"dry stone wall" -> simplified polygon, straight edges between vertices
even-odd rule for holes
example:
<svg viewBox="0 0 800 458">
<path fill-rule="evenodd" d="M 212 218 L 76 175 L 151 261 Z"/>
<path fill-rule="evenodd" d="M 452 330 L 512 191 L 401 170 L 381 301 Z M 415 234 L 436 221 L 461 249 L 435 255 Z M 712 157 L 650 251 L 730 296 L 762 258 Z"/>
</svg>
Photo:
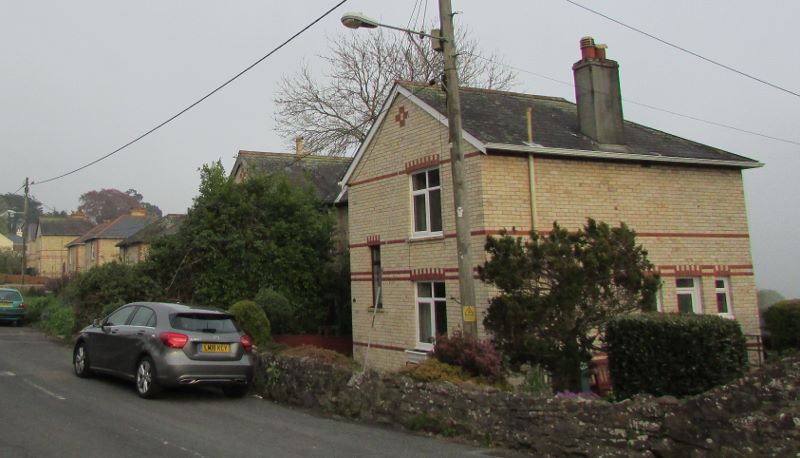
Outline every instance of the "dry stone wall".
<svg viewBox="0 0 800 458">
<path fill-rule="evenodd" d="M 663 397 L 640 396 L 618 403 L 587 399 L 539 398 L 471 385 L 459 386 L 449 383 L 421 383 L 396 373 L 355 373 L 348 368 L 335 367 L 309 359 L 263 354 L 261 358 L 260 391 L 269 399 L 315 410 L 333 416 L 470 439 L 486 445 L 490 444 L 527 451 L 537 456 L 626 456 L 660 457 L 711 456 L 794 456 L 800 448 L 800 359 L 789 359 L 761 370 L 734 383 L 685 400 Z"/>
</svg>

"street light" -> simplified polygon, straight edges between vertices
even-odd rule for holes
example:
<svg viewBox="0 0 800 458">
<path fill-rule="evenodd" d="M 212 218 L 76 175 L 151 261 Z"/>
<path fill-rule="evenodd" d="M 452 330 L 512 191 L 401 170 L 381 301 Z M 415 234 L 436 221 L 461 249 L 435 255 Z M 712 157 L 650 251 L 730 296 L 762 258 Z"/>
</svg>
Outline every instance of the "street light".
<svg viewBox="0 0 800 458">
<path fill-rule="evenodd" d="M 462 132 L 458 74 L 456 67 L 456 50 L 454 45 L 453 16 L 450 0 L 439 0 L 441 36 L 435 30 L 433 35 L 379 23 L 359 12 L 348 12 L 342 16 L 341 21 L 348 28 L 372 28 L 383 27 L 434 38 L 434 49 L 443 51 L 445 86 L 447 102 L 450 153 L 457 241 L 460 302 L 462 313 L 462 324 L 465 334 L 477 336 L 476 303 L 470 244 L 471 229 L 467 202 L 466 183 L 466 174 L 464 164 L 464 156 L 461 148 Z"/>
</svg>

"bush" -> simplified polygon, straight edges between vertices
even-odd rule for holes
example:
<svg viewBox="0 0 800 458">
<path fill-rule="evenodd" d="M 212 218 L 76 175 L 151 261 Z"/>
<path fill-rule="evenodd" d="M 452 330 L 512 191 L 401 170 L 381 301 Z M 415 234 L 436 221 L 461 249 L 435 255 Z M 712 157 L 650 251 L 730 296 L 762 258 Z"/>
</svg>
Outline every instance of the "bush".
<svg viewBox="0 0 800 458">
<path fill-rule="evenodd" d="M 552 388 L 547 380 L 547 373 L 540 365 L 536 364 L 528 367 L 525 373 L 524 381 L 520 387 L 522 391 L 537 397 L 548 397 L 552 396 L 553 392 Z"/>
<path fill-rule="evenodd" d="M 777 302 L 764 312 L 763 316 L 765 329 L 769 335 L 769 339 L 765 339 L 765 343 L 768 343 L 768 350 L 778 353 L 784 353 L 788 350 L 800 350 L 800 299 L 794 299 Z"/>
<path fill-rule="evenodd" d="M 36 323 L 40 321 L 44 312 L 50 304 L 56 301 L 54 297 L 50 296 L 44 296 L 32 297 L 28 295 L 25 299 L 25 320 L 29 323 Z"/>
<path fill-rule="evenodd" d="M 440 335 L 435 340 L 433 356 L 440 361 L 461 368 L 468 374 L 475 377 L 483 377 L 492 383 L 505 381 L 505 377 L 500 356 L 489 340 L 482 341 L 472 336 L 465 335 L 459 331 L 455 331 L 452 336 Z"/>
<path fill-rule="evenodd" d="M 156 283 L 143 273 L 139 267 L 113 262 L 89 270 L 76 276 L 65 289 L 65 299 L 74 307 L 76 326 L 84 326 L 103 316 L 103 314 L 129 302 L 153 300 L 160 298 L 160 291 Z"/>
<path fill-rule="evenodd" d="M 744 375 L 747 365 L 746 341 L 738 322 L 710 315 L 644 313 L 640 315 L 617 317 L 608 324 L 605 337 L 614 392 L 620 400 L 638 393 L 647 393 L 657 396 L 663 395 L 688 396 L 704 392 L 713 387 L 722 385 Z"/>
<path fill-rule="evenodd" d="M 458 384 L 467 381 L 469 378 L 460 367 L 454 366 L 443 362 L 437 359 L 429 358 L 421 363 L 408 369 L 402 371 L 415 380 L 423 382 L 431 382 L 446 381 L 451 383 Z"/>
<path fill-rule="evenodd" d="M 272 334 L 276 335 L 287 334 L 296 334 L 302 332 L 302 324 L 298 314 L 298 307 L 290 302 L 284 295 L 271 288 L 262 288 L 256 296 L 255 301 L 262 309 L 265 313 L 271 325 Z"/>
<path fill-rule="evenodd" d="M 42 313 L 41 326 L 47 333 L 58 336 L 69 337 L 72 335 L 75 329 L 75 316 L 72 308 L 54 299 L 51 299 Z"/>
<path fill-rule="evenodd" d="M 282 355 L 297 358 L 306 358 L 329 365 L 337 367 L 352 369 L 356 368 L 357 364 L 353 359 L 345 355 L 332 350 L 306 345 L 290 348 L 282 350 Z"/>
<path fill-rule="evenodd" d="M 252 338 L 253 342 L 256 346 L 263 347 L 267 345 L 271 340 L 270 323 L 262 309 L 254 301 L 244 300 L 236 303 L 230 307 L 229 311 L 235 318 L 237 322 L 244 332 Z"/>
</svg>

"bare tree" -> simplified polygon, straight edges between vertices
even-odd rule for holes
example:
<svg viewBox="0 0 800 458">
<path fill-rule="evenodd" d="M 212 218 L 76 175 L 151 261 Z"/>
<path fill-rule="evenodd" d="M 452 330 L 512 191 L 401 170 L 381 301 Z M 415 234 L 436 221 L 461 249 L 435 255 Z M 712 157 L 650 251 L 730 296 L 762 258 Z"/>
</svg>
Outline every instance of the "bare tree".
<svg viewBox="0 0 800 458">
<path fill-rule="evenodd" d="M 417 36 L 383 31 L 379 29 L 364 33 L 349 33 L 329 38 L 328 54 L 318 56 L 324 67 L 322 80 L 316 79 L 310 65 L 306 63 L 298 73 L 283 78 L 275 100 L 277 107 L 275 130 L 287 139 L 302 136 L 309 151 L 335 156 L 342 156 L 353 150 L 364 140 L 395 80 L 422 82 L 438 81 L 443 73 L 443 59 L 440 53 L 433 50 L 429 42 Z M 496 55 L 482 56 L 475 41 L 462 31 L 457 38 L 459 77 L 462 85 L 500 90 L 509 88 L 515 81 L 516 73 L 503 65 Z"/>
</svg>

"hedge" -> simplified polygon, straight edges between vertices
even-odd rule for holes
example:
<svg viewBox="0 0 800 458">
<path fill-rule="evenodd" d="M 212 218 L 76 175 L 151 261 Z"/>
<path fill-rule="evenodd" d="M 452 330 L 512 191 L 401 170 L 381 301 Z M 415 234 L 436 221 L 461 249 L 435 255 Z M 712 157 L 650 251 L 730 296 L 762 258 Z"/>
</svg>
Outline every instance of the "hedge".
<svg viewBox="0 0 800 458">
<path fill-rule="evenodd" d="M 671 395 L 682 397 L 701 393 L 713 387 L 727 383 L 743 375 L 747 368 L 747 356 L 746 341 L 738 322 L 711 315 L 645 313 L 639 315 L 618 317 L 610 321 L 607 327 L 605 337 L 614 392 L 618 398 L 623 399 L 639 393 L 648 393 L 656 396 Z"/>
<path fill-rule="evenodd" d="M 763 316 L 765 329 L 770 337 L 765 340 L 768 344 L 768 349 L 780 353 L 790 349 L 800 350 L 800 299 L 792 299 L 778 302 L 774 304 L 764 312 Z"/>
<path fill-rule="evenodd" d="M 271 342 L 271 334 L 270 323 L 263 310 L 258 304 L 250 300 L 243 300 L 236 303 L 228 310 L 245 333 L 251 337 L 253 342 L 256 346 L 264 348 L 267 344 Z"/>
</svg>

